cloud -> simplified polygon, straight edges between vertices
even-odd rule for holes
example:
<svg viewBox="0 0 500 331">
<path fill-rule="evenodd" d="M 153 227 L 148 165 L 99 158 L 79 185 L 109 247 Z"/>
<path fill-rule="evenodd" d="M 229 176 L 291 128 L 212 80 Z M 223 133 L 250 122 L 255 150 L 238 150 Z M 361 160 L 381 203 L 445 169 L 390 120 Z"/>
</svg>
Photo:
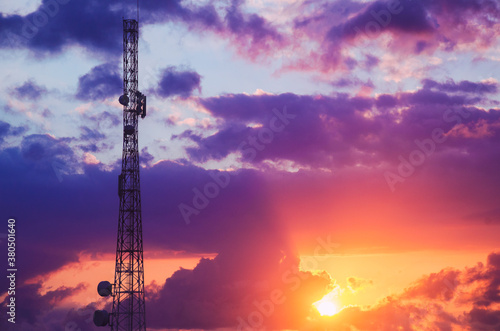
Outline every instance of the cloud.
<svg viewBox="0 0 500 331">
<path fill-rule="evenodd" d="M 117 95 L 121 93 L 122 80 L 119 73 L 118 67 L 112 63 L 106 63 L 93 67 L 90 72 L 80 77 L 79 76 L 78 86 L 76 94 L 76 98 L 85 101 L 98 101 L 103 100 L 109 97 Z"/>
<path fill-rule="evenodd" d="M 275 95 L 258 95 L 232 94 L 200 99 L 199 104 L 219 120 L 218 131 L 207 136 L 190 130 L 175 137 L 187 139 L 197 144 L 186 149 L 193 160 L 203 162 L 211 159 L 220 160 L 232 153 L 239 155 L 242 161 L 260 164 L 264 161 L 291 161 L 297 164 L 317 168 L 325 167 L 338 169 L 358 164 L 372 166 L 397 160 L 398 156 L 410 153 L 415 147 L 415 139 L 420 141 L 430 138 L 435 128 L 446 134 L 447 144 L 440 144 L 439 155 L 459 146 L 473 153 L 474 137 L 478 137 L 479 132 L 488 132 L 483 135 L 495 145 L 494 138 L 498 133 L 499 110 L 485 111 L 474 106 L 477 102 L 488 101 L 483 90 L 476 90 L 484 87 L 493 93 L 493 85 L 464 81 L 432 84 L 427 80 L 423 82 L 424 87 L 413 92 L 402 92 L 391 95 L 381 95 L 374 97 L 352 97 L 342 94 L 327 96 L 298 95 L 290 93 Z"/>
<path fill-rule="evenodd" d="M 185 99 L 192 95 L 193 92 L 196 88 L 201 94 L 201 88 L 200 84 L 201 80 L 201 76 L 197 72 L 189 70 L 181 71 L 175 67 L 170 66 L 162 71 L 160 80 L 157 88 L 152 92 L 157 95 L 165 98 L 177 95 Z"/>
<path fill-rule="evenodd" d="M 479 83 L 467 81 L 463 81 L 456 83 L 451 80 L 444 83 L 440 83 L 430 79 L 425 79 L 422 81 L 424 89 L 436 89 L 440 91 L 447 92 L 462 92 L 480 94 L 493 94 L 498 92 L 498 83 L 494 82 L 481 82 Z"/>
<path fill-rule="evenodd" d="M 312 303 L 318 300 L 326 293 L 331 281 L 327 274 L 316 275 L 298 270 L 297 258 L 279 255 L 280 246 L 273 243 L 271 236 L 262 234 L 257 237 L 249 236 L 229 250 L 223 250 L 214 260 L 202 259 L 193 270 L 180 269 L 170 277 L 149 302 L 149 324 L 154 327 L 163 328 L 193 328 L 210 329 L 220 327 L 243 329 L 258 329 L 267 326 L 282 329 L 305 323 Z M 251 245 L 256 241 L 259 245 Z"/>
<path fill-rule="evenodd" d="M 219 3 L 215 6 L 212 2 L 202 6 L 196 6 L 186 5 L 178 1 L 157 2 L 151 1 L 144 1 L 141 6 L 141 11 L 145 16 L 144 18 L 146 22 L 164 22 L 169 21 L 182 22 L 190 29 L 202 33 L 208 30 L 225 39 L 231 39 L 231 45 L 235 47 L 239 55 L 246 58 L 255 59 L 261 55 L 270 55 L 276 48 L 280 48 L 286 44 L 286 37 L 281 33 L 268 21 L 256 13 L 248 13 L 244 12 L 244 1 L 238 0 L 233 0 L 226 4 Z"/>
<path fill-rule="evenodd" d="M 80 139 L 85 140 L 91 140 L 95 141 L 96 140 L 100 140 L 105 138 L 105 135 L 97 130 L 90 129 L 90 128 L 86 126 L 79 127 L 82 132 L 81 136 L 80 134 Z"/>
<path fill-rule="evenodd" d="M 216 133 L 207 137 L 199 127 L 178 135 L 195 143 L 190 160 L 212 160 L 236 151 L 243 141 L 245 150 L 254 145 L 255 157 L 248 154 L 242 159 L 261 170 L 211 171 L 192 165 L 189 160 L 161 161 L 141 168 L 143 216 L 145 220 L 144 239 L 151 250 L 219 254 L 214 260 L 202 260 L 195 270 L 181 270 L 163 284 L 151 299 L 160 304 L 153 306 L 154 325 L 178 327 L 185 324 L 194 327 L 237 324 L 239 317 L 248 323 L 262 319 L 266 325 L 293 329 L 304 318 L 310 303 L 320 299 L 329 281 L 326 275 L 307 276 L 297 269 L 297 254 L 283 231 L 283 224 L 296 233 L 310 233 L 311 229 L 337 229 L 347 222 L 358 230 L 361 245 L 399 243 L 393 232 L 373 236 L 373 219 L 389 219 L 385 225 L 397 224 L 404 229 L 411 229 L 411 239 L 403 245 L 422 248 L 421 232 L 428 242 L 431 235 L 442 246 L 456 248 L 442 232 L 431 232 L 428 223 L 445 225 L 472 213 L 497 209 L 494 198 L 499 187 L 497 141 L 500 111 L 496 109 L 485 110 L 475 106 L 475 102 L 491 95 L 469 90 L 467 83 L 449 81 L 413 91 L 367 97 L 353 97 L 343 94 L 323 95 L 269 94 L 257 95 L 233 94 L 197 100 L 217 120 Z M 29 225 L 23 235 L 25 242 L 17 252 L 27 278 L 48 273 L 78 259 L 80 252 L 113 252 L 109 234 L 116 232 L 116 205 L 110 202 L 110 192 L 116 192 L 119 162 L 109 171 L 98 165 L 84 165 L 73 148 L 81 139 L 55 137 L 48 135 L 27 135 L 19 146 L 3 148 L 0 155 L 2 209 Z M 397 171 L 400 156 L 407 158 L 417 146 L 415 140 L 428 142 L 437 127 L 448 135 L 445 143 L 436 143 L 435 149 L 412 177 L 405 178 L 400 194 L 391 195 L 383 176 L 385 170 Z M 409 323 L 414 313 L 427 308 L 419 303 L 401 304 L 392 302 L 366 313 L 359 308 L 348 308 L 343 313 L 347 319 L 362 316 L 365 322 L 359 328 L 377 328 L 370 316 L 380 318 L 381 323 Z M 460 285 L 453 291 L 441 289 L 441 285 L 456 279 L 463 285 L 463 272 L 453 279 L 447 270 L 417 283 L 401 300 L 419 300 L 425 298 L 438 302 L 440 307 L 446 302 L 453 302 Z M 288 160 L 303 167 L 299 172 L 257 167 L 268 159 L 277 162 Z M 189 310 L 172 310 L 169 324 L 161 319 L 166 314 L 159 307 L 187 307 L 196 302 L 200 302 L 194 318 L 188 321 Z M 485 284 L 489 289 L 477 303 L 477 309 L 485 310 L 496 302 L 494 287 Z M 267 302 L 275 289 L 280 291 L 269 317 L 260 310 L 259 303 Z M 97 139 L 103 134 L 93 126 L 82 126 L 82 139 Z M 488 135 L 465 135 L 464 126 L 474 133 L 478 123 L 488 127 Z M 183 203 L 195 210 L 188 225 L 179 207 Z M 356 214 L 355 201 L 370 200 L 365 215 Z M 224 315 L 216 309 L 222 302 L 233 308 Z M 387 216 L 379 206 L 381 201 L 393 207 Z M 294 316 L 289 325 L 280 324 L 281 316 Z M 439 323 L 447 323 L 449 314 L 435 315 Z M 10 132 L 11 124 L 2 124 L 0 132 Z M 471 315 L 478 324 L 483 310 Z M 216 293 L 205 283 L 209 280 L 216 284 Z M 186 293 L 185 297 L 172 296 L 177 290 Z M 437 219 L 435 215 L 451 215 L 449 219 Z M 309 192 L 307 200 L 302 199 L 303 192 Z M 111 126 L 114 116 L 106 115 Z M 333 200 L 336 209 L 327 208 Z M 419 229 L 414 228 L 415 219 L 419 221 Z M 480 286 L 479 282 L 471 281 L 472 286 Z M 53 246 L 67 249 L 54 251 Z"/>
<path fill-rule="evenodd" d="M 122 30 L 121 17 L 135 17 L 135 5 L 117 1 L 105 2 L 93 0 L 89 1 L 74 1 L 44 0 L 37 10 L 24 16 L 18 15 L 1 15 L 0 20 L 0 48 L 26 48 L 39 55 L 58 53 L 68 46 L 81 46 L 92 52 L 116 56 L 122 53 Z M 202 33 L 208 30 L 224 38 L 231 38 L 239 53 L 248 58 L 254 58 L 264 52 L 271 52 L 275 45 L 282 43 L 283 38 L 269 22 L 255 13 L 249 14 L 242 11 L 242 1 L 233 1 L 229 4 L 216 7 L 213 3 L 197 6 L 176 0 L 162 1 L 149 1 L 141 1 L 141 20 L 144 25 L 171 22 L 184 24 L 190 29 Z"/>
<path fill-rule="evenodd" d="M 366 8 L 358 14 L 350 18 L 343 24 L 332 27 L 327 33 L 327 37 L 333 40 L 338 40 L 342 38 L 352 38 L 362 33 L 368 34 L 371 33 L 375 34 L 390 30 L 412 33 L 421 33 L 430 32 L 434 29 L 426 17 L 425 8 L 421 2 L 394 1 L 390 2 L 382 1 L 375 1 L 375 2 L 367 4 Z"/>
<path fill-rule="evenodd" d="M 347 285 L 349 289 L 353 292 L 356 292 L 361 290 L 368 286 L 369 286 L 373 285 L 373 281 L 357 277 L 351 277 L 347 278 Z"/>
<path fill-rule="evenodd" d="M 50 330 L 49 322 L 45 319 L 52 314 L 59 303 L 65 299 L 85 289 L 86 285 L 82 283 L 73 288 L 62 286 L 56 289 L 47 291 L 44 295 L 39 292 L 42 288 L 41 283 L 26 284 L 22 285 L 18 282 L 16 285 L 15 294 L 16 311 L 15 326 L 24 330 Z M 0 322 L 0 327 L 4 330 L 11 330 L 12 325 L 5 317 Z M 3 311 L 8 311 L 6 306 L 11 296 L 6 296 L 1 305 Z M 53 327 L 61 328 L 57 323 Z"/>
<path fill-rule="evenodd" d="M 31 80 L 29 80 L 18 86 L 14 88 L 13 89 L 14 95 L 21 99 L 38 100 L 42 95 L 44 93 L 47 91 L 45 87 L 37 85 L 36 83 Z"/>
<path fill-rule="evenodd" d="M 18 136 L 26 132 L 27 128 L 23 126 L 15 127 L 8 123 L 0 120 L 0 144 L 3 143 L 5 138 L 11 136 Z"/>
<path fill-rule="evenodd" d="M 222 22 L 216 8 L 211 3 L 200 6 L 193 6 L 182 4 L 180 0 L 175 0 L 160 2 L 149 0 L 141 2 L 141 8 L 143 20 L 149 24 L 171 21 L 180 21 L 192 28 L 199 28 L 197 29 L 210 28 L 216 30 L 222 28 Z"/>
<path fill-rule="evenodd" d="M 317 185 L 321 196 L 337 197 L 345 200 L 352 195 L 339 196 L 330 186 L 324 188 L 320 169 L 332 171 L 332 182 L 341 174 L 344 185 L 377 197 L 384 197 L 391 193 L 384 177 L 384 171 L 398 172 L 401 157 L 407 160 L 410 154 L 425 142 L 428 150 L 434 129 L 441 129 L 447 136 L 446 142 L 434 144 L 434 150 L 422 165 L 415 166 L 414 177 L 405 177 L 395 186 L 402 189 L 398 206 L 412 209 L 423 207 L 425 202 L 417 197 L 433 187 L 432 193 L 439 203 L 426 202 L 426 211 L 431 205 L 460 219 L 474 221 L 466 216 L 497 209 L 491 198 L 500 184 L 495 165 L 499 163 L 497 140 L 500 111 L 495 109 L 487 111 L 467 104 L 477 94 L 460 91 L 449 94 L 433 88 L 368 98 L 343 95 L 315 96 L 289 94 L 271 95 L 248 95 L 240 94 L 200 99 L 199 103 L 217 119 L 217 131 L 209 137 L 198 131 L 186 131 L 178 136 L 192 141 L 195 146 L 188 150 L 192 161 L 218 160 L 231 153 L 244 152 L 241 160 L 258 167 L 268 160 L 278 163 L 285 161 L 309 170 L 291 174 L 287 169 L 265 168 L 232 172 L 207 171 L 182 160 L 174 162 L 162 161 L 141 170 L 144 217 L 152 224 L 144 229 L 152 248 L 181 251 L 214 253 L 232 247 L 233 241 L 222 241 L 216 238 L 225 233 L 260 233 L 256 228 L 249 228 L 244 224 L 258 222 L 264 228 L 274 225 L 257 214 L 265 204 L 258 192 L 243 201 L 239 198 L 266 187 L 294 205 L 296 204 L 293 192 L 301 192 Z M 81 143 L 81 139 L 53 137 L 49 135 L 27 135 L 18 146 L 3 148 L 0 153 L 2 207 L 14 216 L 34 222 L 27 236 L 28 243 L 21 248 L 19 254 L 32 264 L 27 270 L 32 275 L 48 272 L 77 259 L 79 251 L 104 249 L 105 233 L 115 231 L 114 224 L 107 221 L 116 217 L 114 205 L 109 203 L 109 192 L 116 192 L 116 177 L 119 172 L 119 161 L 112 170 L 104 170 L 98 165 L 86 165 L 73 148 Z M 191 223 L 188 227 L 178 206 L 183 203 L 193 206 L 196 189 L 203 192 L 206 184 L 214 181 L 213 176 L 229 177 L 231 184 L 219 192 L 216 199 L 209 199 L 206 207 L 191 216 Z M 102 137 L 101 131 L 92 126 L 83 126 L 82 138 L 89 140 L 82 150 L 92 153 L 102 148 L 92 140 Z M 57 245 L 74 249 L 49 253 L 51 243 L 40 240 L 56 229 L 68 234 L 57 239 Z M 283 192 L 279 190 L 281 184 L 267 181 L 266 174 L 276 172 L 285 177 L 290 189 Z M 1 138 L 19 131 L 5 122 L 0 124 Z M 465 135 L 465 128 L 474 133 L 478 123 L 487 128 L 488 134 Z M 330 226 L 326 218 L 319 214 L 314 224 Z M 39 263 L 47 253 L 53 256 L 50 262 Z M 300 229 L 304 226 L 296 219 L 292 225 Z M 93 233 L 92 228 L 102 228 L 102 233 Z M 452 172 L 442 173 L 439 169 L 456 169 Z M 303 183 L 302 178 L 308 178 L 309 186 Z M 248 215 L 236 220 L 234 215 Z M 408 190 L 412 188 L 417 192 L 411 195 Z M 436 185 L 441 182 L 450 183 L 445 186 Z M 460 81 L 451 86 L 463 86 Z M 459 197 L 453 192 L 465 192 Z M 148 163 L 153 159 L 146 153 Z M 34 221 L 49 218 L 47 222 Z"/>
<path fill-rule="evenodd" d="M 245 2 L 241 0 L 232 0 L 231 5 L 228 9 L 225 18 L 227 25 L 226 29 L 232 35 L 234 40 L 238 46 L 238 53 L 243 56 L 255 59 L 262 53 L 269 55 L 273 52 L 287 44 L 284 36 L 274 27 L 262 17 L 256 14 L 246 14 L 241 11 L 241 5 Z"/>
<path fill-rule="evenodd" d="M 262 315 L 266 325 L 277 323 L 293 311 L 294 319 L 290 322 L 303 320 L 308 312 L 310 303 L 318 300 L 324 295 L 330 281 L 327 275 L 314 275 L 299 270 L 294 250 L 284 236 L 266 199 L 262 176 L 256 172 L 247 170 L 231 175 L 225 172 L 209 171 L 186 164 L 164 161 L 141 170 L 144 219 L 148 219 L 148 226 L 144 226 L 144 239 L 152 251 L 164 250 L 218 253 L 214 260 L 203 259 L 194 270 L 180 270 L 167 280 L 156 294 L 150 293 L 148 318 L 152 326 L 166 326 L 195 325 L 199 326 L 222 325 L 236 325 L 239 317 L 250 323 L 255 314 L 263 314 L 255 304 L 275 300 L 273 317 Z M 80 252 L 98 253 L 111 252 L 116 247 L 108 244 L 115 239 L 108 235 L 116 231 L 116 223 L 108 220 L 115 218 L 117 205 L 110 203 L 110 192 L 116 192 L 117 169 L 110 173 L 92 165 L 84 166 L 80 173 L 70 167 L 60 182 L 50 170 L 51 158 L 65 158 L 73 155 L 64 141 L 44 136 L 33 136 L 26 139 L 21 148 L 11 148 L 0 153 L 0 169 L 8 178 L 0 188 L 2 194 L 9 192 L 1 203 L 20 220 L 26 220 L 30 225 L 23 235 L 24 244 L 16 252 L 19 257 L 19 269 L 24 268 L 27 279 L 56 270 L 70 262 L 77 261 Z M 204 186 L 215 179 L 231 182 L 188 225 L 184 221 L 178 207 L 180 203 L 192 203 L 194 188 L 204 190 Z M 44 318 L 34 313 L 35 326 Z M 52 247 L 67 247 L 63 250 L 52 251 Z M 221 305 L 232 308 L 228 310 L 220 309 Z M 277 300 L 275 291 L 281 291 Z M 50 262 L 42 257 L 51 256 Z M 29 209 L 23 208 L 26 204 L 31 205 Z M 53 233 L 65 233 L 54 237 Z M 172 295 L 180 292 L 183 296 Z"/>
<path fill-rule="evenodd" d="M 335 87 L 342 87 L 340 88 L 347 87 L 354 87 L 359 86 L 373 88 L 374 86 L 372 81 L 371 83 L 371 80 L 366 81 L 366 82 L 359 79 L 355 77 L 351 78 L 341 78 L 331 82 L 331 85 Z"/>
<path fill-rule="evenodd" d="M 301 5 L 294 21 L 294 34 L 299 39 L 305 37 L 317 43 L 317 47 L 311 50 L 301 50 L 300 56 L 287 65 L 288 69 L 329 71 L 336 70 L 353 70 L 357 65 L 346 65 L 351 61 L 348 54 L 352 54 L 352 50 L 370 44 L 372 49 L 380 48 L 388 49 L 394 54 L 401 57 L 420 55 L 431 55 L 439 50 L 446 52 L 462 49 L 474 48 L 480 51 L 494 47 L 499 24 L 497 19 L 500 8 L 497 2 L 489 0 L 476 0 L 462 3 L 446 0 L 428 1 L 384 0 L 363 3 L 347 1 L 329 3 L 325 2 L 305 2 Z M 376 62 L 360 64 L 366 68 L 374 67 Z"/>
<path fill-rule="evenodd" d="M 381 47 L 388 47 L 393 53 L 402 56 L 425 54 L 430 55 L 439 50 L 447 52 L 474 46 L 479 51 L 488 49 L 495 43 L 500 9 L 494 0 L 474 0 L 464 4 L 446 0 L 431 1 L 383 0 L 363 3 L 351 1 L 325 2 L 307 2 L 288 8 L 293 18 L 278 26 L 257 13 L 248 11 L 243 0 L 233 0 L 227 3 L 208 3 L 200 5 L 174 0 L 161 2 L 148 0 L 141 2 L 141 21 L 146 25 L 170 22 L 186 26 L 189 30 L 203 34 L 208 31 L 230 43 L 239 55 L 250 60 L 262 60 L 283 52 L 294 52 L 285 69 L 329 71 L 334 70 L 352 70 L 359 66 L 369 70 L 377 65 L 376 57 L 372 56 L 362 61 L 353 58 L 349 50 L 369 40 L 379 41 Z M 61 3 L 55 0 L 44 0 L 37 10 L 24 16 L 16 15 L 3 15 L 0 19 L 0 48 L 27 48 L 39 55 L 61 52 L 66 46 L 81 46 L 91 51 L 118 57 L 121 52 L 121 18 L 124 14 L 134 17 L 135 5 L 113 1 L 104 3 L 99 1 L 73 2 Z M 389 35 L 392 40 L 387 46 L 380 36 Z"/>
<path fill-rule="evenodd" d="M 376 305 L 364 308 L 358 307 L 347 307 L 331 318 L 317 318 L 313 321 L 311 326 L 338 330 L 350 330 L 354 328 L 364 330 L 436 330 L 468 329 L 475 330 L 497 330 L 500 326 L 499 312 L 497 305 L 500 301 L 499 291 L 500 277 L 500 255 L 492 252 L 488 257 L 486 266 L 479 262 L 476 266 L 460 270 L 448 268 L 422 277 L 401 293 L 390 296 L 381 301 Z"/>
<path fill-rule="evenodd" d="M 103 52 L 117 55 L 121 53 L 121 38 L 122 32 L 121 19 L 122 13 L 116 6 L 118 2 L 106 3 L 99 1 L 67 1 L 43 0 L 37 10 L 24 16 L 16 15 L 2 15 L 0 19 L 0 48 L 27 48 L 38 54 L 60 53 L 66 46 L 79 45 L 96 52 Z"/>
</svg>

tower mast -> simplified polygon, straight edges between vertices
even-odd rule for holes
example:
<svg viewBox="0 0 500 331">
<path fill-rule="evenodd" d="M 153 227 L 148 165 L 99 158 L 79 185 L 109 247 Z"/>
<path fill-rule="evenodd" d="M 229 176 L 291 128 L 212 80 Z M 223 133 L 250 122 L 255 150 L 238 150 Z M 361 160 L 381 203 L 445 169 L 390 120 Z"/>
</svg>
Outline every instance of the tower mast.
<svg viewBox="0 0 500 331">
<path fill-rule="evenodd" d="M 118 193 L 120 200 L 114 284 L 107 282 L 101 282 L 98 287 L 98 291 L 101 296 L 113 295 L 113 309 L 111 314 L 100 310 L 94 313 L 94 323 L 99 326 L 110 325 L 113 331 L 146 331 L 143 250 L 139 154 L 138 143 L 138 117 L 144 118 L 146 114 L 146 96 L 138 91 L 138 21 L 134 19 L 123 19 L 123 94 L 119 100 L 123 107 L 123 136 L 122 169 L 118 179 Z"/>
<path fill-rule="evenodd" d="M 146 330 L 145 323 L 145 310 L 143 252 L 141 201 L 140 186 L 140 173 L 138 139 L 138 115 L 145 116 L 145 97 L 138 90 L 138 21 L 133 19 L 123 20 L 123 82 L 124 98 L 129 97 L 129 103 L 123 102 L 123 123 L 124 127 L 122 159 L 122 171 L 119 177 L 119 190 L 120 202 L 118 232 L 116 257 L 112 322 L 112 330 L 128 330 L 132 331 Z"/>
</svg>

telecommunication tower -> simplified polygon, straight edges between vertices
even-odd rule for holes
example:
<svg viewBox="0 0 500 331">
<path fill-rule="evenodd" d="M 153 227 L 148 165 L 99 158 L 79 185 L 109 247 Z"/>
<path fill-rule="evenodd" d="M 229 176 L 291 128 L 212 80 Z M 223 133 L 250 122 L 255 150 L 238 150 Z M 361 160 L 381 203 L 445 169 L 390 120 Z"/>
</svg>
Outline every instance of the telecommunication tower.
<svg viewBox="0 0 500 331">
<path fill-rule="evenodd" d="M 114 284 L 104 281 L 98 284 L 98 292 L 102 297 L 113 296 L 113 307 L 111 313 L 98 309 L 94 314 L 94 323 L 98 326 L 104 326 L 109 325 L 113 331 L 146 331 L 143 251 L 139 155 L 138 142 L 138 117 L 144 118 L 146 114 L 146 96 L 138 91 L 138 47 L 139 27 L 138 20 L 132 19 L 123 19 L 123 94 L 119 99 L 120 104 L 123 105 L 123 136 L 122 171 L 118 178 L 118 193 L 120 201 Z"/>
</svg>

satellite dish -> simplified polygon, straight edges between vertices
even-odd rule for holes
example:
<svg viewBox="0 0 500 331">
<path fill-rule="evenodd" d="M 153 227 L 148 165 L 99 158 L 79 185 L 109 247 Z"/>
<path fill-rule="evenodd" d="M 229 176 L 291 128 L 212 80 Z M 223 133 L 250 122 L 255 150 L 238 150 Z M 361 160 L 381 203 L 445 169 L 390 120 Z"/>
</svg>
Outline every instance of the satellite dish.
<svg viewBox="0 0 500 331">
<path fill-rule="evenodd" d="M 103 281 L 98 284 L 97 290 L 100 296 L 105 297 L 110 296 L 112 293 L 112 285 L 110 282 L 106 281 Z"/>
<path fill-rule="evenodd" d="M 129 101 L 129 97 L 125 94 L 119 97 L 119 103 L 124 106 L 128 106 Z"/>
<path fill-rule="evenodd" d="M 109 313 L 105 310 L 96 310 L 94 313 L 93 318 L 94 324 L 97 326 L 105 326 L 109 324 Z"/>
</svg>

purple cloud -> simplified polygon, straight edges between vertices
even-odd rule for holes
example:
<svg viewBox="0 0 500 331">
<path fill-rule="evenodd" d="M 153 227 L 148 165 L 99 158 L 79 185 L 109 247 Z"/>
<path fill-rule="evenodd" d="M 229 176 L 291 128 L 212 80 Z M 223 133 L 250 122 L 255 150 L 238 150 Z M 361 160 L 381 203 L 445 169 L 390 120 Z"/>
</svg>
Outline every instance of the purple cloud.
<svg viewBox="0 0 500 331">
<path fill-rule="evenodd" d="M 76 94 L 76 97 L 81 100 L 88 101 L 93 101 L 102 100 L 112 96 L 120 94 L 122 85 L 122 81 L 117 65 L 110 63 L 106 63 L 93 67 L 90 72 L 84 75 L 79 78 L 78 87 Z"/>
<path fill-rule="evenodd" d="M 425 79 L 422 81 L 424 89 L 436 89 L 440 91 L 447 92 L 463 92 L 479 94 L 490 94 L 498 92 L 498 83 L 494 82 L 477 83 L 468 81 L 461 81 L 457 83 L 451 80 L 444 83 L 439 83 L 433 80 L 429 79 Z"/>
<path fill-rule="evenodd" d="M 246 247 L 246 251 L 242 251 L 242 247 L 237 245 L 232 253 L 224 252 L 212 260 L 202 259 L 193 270 L 180 269 L 173 274 L 158 291 L 149 302 L 149 322 L 151 326 L 159 328 L 184 328 L 211 329 L 221 327 L 240 329 L 269 327 L 281 329 L 293 325 L 299 325 L 305 322 L 311 304 L 326 293 L 330 280 L 327 275 L 313 275 L 309 272 L 299 271 L 296 260 L 291 263 L 286 259 L 280 264 L 276 250 L 265 241 L 265 253 L 261 248 L 262 241 L 258 241 L 260 246 Z M 252 248 L 256 252 L 249 252 Z"/>
<path fill-rule="evenodd" d="M 435 128 L 442 128 L 445 134 L 460 123 L 468 123 L 471 129 L 483 121 L 490 123 L 489 129 L 493 136 L 498 130 L 494 124 L 499 117 L 497 109 L 487 112 L 471 107 L 476 103 L 483 100 L 483 91 L 478 90 L 482 83 L 465 82 L 437 84 L 433 89 L 429 88 L 429 81 L 424 81 L 424 88 L 413 92 L 404 92 L 393 95 L 381 95 L 376 98 L 349 97 L 341 94 L 334 96 L 311 96 L 290 94 L 270 95 L 228 95 L 211 98 L 200 99 L 200 104 L 215 117 L 222 119 L 216 132 L 207 137 L 190 131 L 178 136 L 194 141 L 197 146 L 187 148 L 187 152 L 194 160 L 202 162 L 212 159 L 219 160 L 234 152 L 239 152 L 244 160 L 259 163 L 265 160 L 287 160 L 307 166 L 319 167 L 346 166 L 361 162 L 369 166 L 398 156 L 408 150 L 415 139 L 423 139 L 431 136 L 431 131 Z M 271 127 L 276 124 L 276 110 L 292 118 L 286 119 L 286 127 L 278 132 L 272 132 Z M 449 142 L 466 139 L 466 137 L 450 137 Z M 393 111 L 403 106 L 409 110 L 400 113 Z M 488 91 L 494 92 L 494 86 L 486 85 Z M 375 141 L 367 138 L 372 135 L 378 137 Z M 378 111 L 375 115 L 371 112 L 374 108 Z"/>
<path fill-rule="evenodd" d="M 83 126 L 79 128 L 82 132 L 81 136 L 80 134 L 80 139 L 83 140 L 93 140 L 91 141 L 101 140 L 105 138 L 106 136 L 102 133 L 97 130 L 93 129 L 90 129 L 90 128 L 86 126 Z"/>
<path fill-rule="evenodd" d="M 388 46 L 391 52 L 404 56 L 426 53 L 431 54 L 439 50 L 448 52 L 454 50 L 458 45 L 472 47 L 483 51 L 493 46 L 496 38 L 494 26 L 499 23 L 494 17 L 499 17 L 500 9 L 497 2 L 490 0 L 476 0 L 465 2 L 460 2 L 445 0 L 427 1 L 391 0 L 377 0 L 379 1 L 361 3 L 348 1 L 330 3 L 325 1 L 321 2 L 304 2 L 294 21 L 295 34 L 299 36 L 305 35 L 318 42 L 319 47 L 311 51 L 304 50 L 304 54 L 286 67 L 288 69 L 329 71 L 343 69 L 351 70 L 355 67 L 342 54 L 343 48 L 350 48 L 369 40 L 376 40 L 383 35 L 390 34 L 391 42 Z M 369 63 L 360 63 L 365 68 L 370 68 Z"/>
<path fill-rule="evenodd" d="M 117 1 L 105 2 L 93 0 L 87 1 L 75 1 L 43 0 L 42 4 L 35 11 L 24 16 L 18 15 L 1 15 L 0 20 L 0 48 L 26 48 L 38 54 L 55 53 L 61 52 L 65 46 L 79 45 L 89 50 L 114 56 L 118 56 L 122 51 L 122 30 L 121 17 L 135 17 L 135 4 L 127 4 Z M 189 28 L 201 32 L 209 30 L 225 37 L 231 37 L 237 42 L 242 54 L 254 57 L 262 51 L 269 51 L 270 44 L 281 43 L 282 37 L 270 23 L 257 14 L 246 14 L 241 11 L 241 1 L 233 1 L 221 10 L 211 3 L 200 6 L 185 4 L 178 0 L 160 1 L 147 0 L 141 2 L 141 19 L 144 24 L 153 24 L 171 21 L 183 23 Z"/>
<path fill-rule="evenodd" d="M 37 85 L 36 83 L 31 80 L 28 80 L 23 84 L 14 88 L 13 89 L 14 95 L 22 99 L 38 100 L 42 95 L 44 93 L 47 91 L 45 87 Z"/>
<path fill-rule="evenodd" d="M 117 55 L 121 53 L 121 37 L 122 31 L 120 19 L 121 15 L 117 14 L 116 9 L 111 9 L 117 4 L 93 0 L 89 1 L 67 1 L 43 0 L 37 10 L 24 16 L 16 15 L 2 15 L 0 19 L 0 47 L 7 48 L 27 48 L 40 54 L 61 52 L 65 45 L 80 45 L 92 51 L 102 51 Z"/>
<path fill-rule="evenodd" d="M 434 29 L 427 19 L 425 8 L 421 2 L 397 1 L 377 1 L 368 5 L 364 11 L 346 21 L 345 23 L 332 27 L 326 36 L 333 40 L 339 40 L 339 38 L 352 38 L 360 34 L 374 34 L 389 30 L 393 30 L 411 33 L 417 33 L 428 32 Z"/>
<path fill-rule="evenodd" d="M 2 143 L 6 137 L 13 136 L 18 136 L 22 134 L 27 131 L 27 128 L 23 126 L 18 127 L 14 127 L 12 126 L 8 123 L 0 120 L 0 143 Z"/>
<path fill-rule="evenodd" d="M 177 95 L 183 98 L 187 98 L 192 95 L 193 92 L 196 88 L 201 94 L 201 88 L 200 84 L 201 80 L 201 76 L 197 72 L 188 70 L 181 71 L 171 65 L 162 71 L 160 80 L 157 87 L 153 92 L 158 95 L 165 98 Z"/>
<path fill-rule="evenodd" d="M 28 284 L 22 285 L 18 281 L 15 292 L 16 313 L 15 324 L 8 322 L 6 317 L 0 320 L 0 327 L 4 330 L 14 330 L 19 328 L 23 330 L 49 330 L 51 326 L 62 330 L 63 325 L 58 325 L 57 320 L 50 320 L 54 305 L 66 298 L 71 296 L 85 289 L 86 285 L 82 283 L 72 289 L 64 286 L 48 291 L 42 295 L 39 293 L 42 288 L 41 283 Z M 6 306 L 10 297 L 8 295 L 0 305 L 4 311 L 8 311 Z"/>
</svg>

